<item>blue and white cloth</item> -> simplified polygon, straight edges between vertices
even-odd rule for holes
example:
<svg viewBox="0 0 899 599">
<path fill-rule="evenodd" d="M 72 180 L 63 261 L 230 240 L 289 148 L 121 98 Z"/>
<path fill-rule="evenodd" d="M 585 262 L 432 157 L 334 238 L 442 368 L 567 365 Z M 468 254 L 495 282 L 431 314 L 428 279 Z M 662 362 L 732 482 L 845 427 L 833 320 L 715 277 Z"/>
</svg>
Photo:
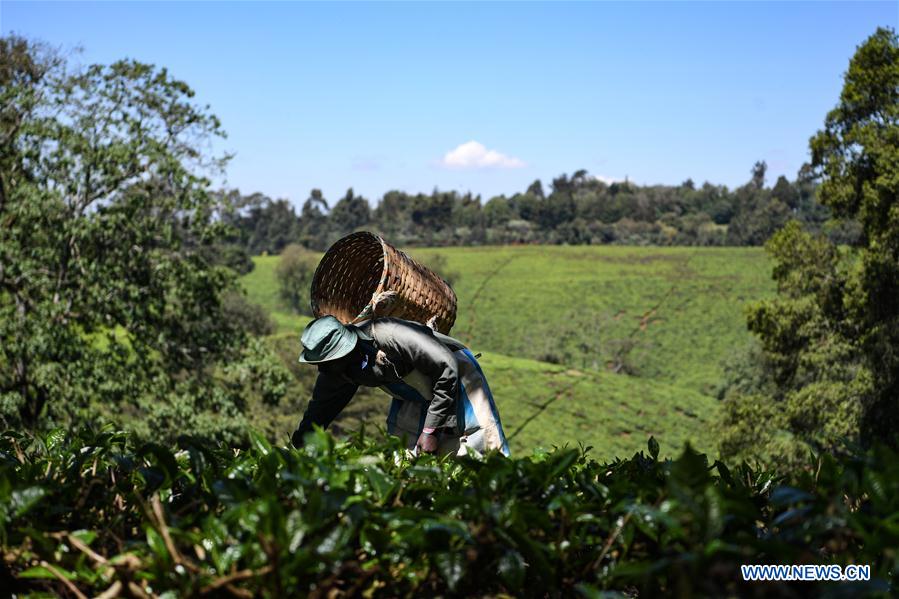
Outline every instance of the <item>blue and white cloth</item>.
<svg viewBox="0 0 899 599">
<path fill-rule="evenodd" d="M 466 347 L 453 352 L 458 364 L 459 382 L 459 395 L 456 402 L 457 414 L 456 431 L 442 431 L 437 449 L 439 454 L 480 455 L 489 450 L 498 450 L 508 457 L 511 453 L 505 437 L 497 408 L 485 376 L 475 356 Z M 431 396 L 431 383 L 420 371 L 414 370 L 400 382 L 385 384 L 380 387 L 393 398 L 391 403 L 387 421 L 388 434 L 406 437 L 409 449 L 413 449 L 423 429 Z"/>
</svg>

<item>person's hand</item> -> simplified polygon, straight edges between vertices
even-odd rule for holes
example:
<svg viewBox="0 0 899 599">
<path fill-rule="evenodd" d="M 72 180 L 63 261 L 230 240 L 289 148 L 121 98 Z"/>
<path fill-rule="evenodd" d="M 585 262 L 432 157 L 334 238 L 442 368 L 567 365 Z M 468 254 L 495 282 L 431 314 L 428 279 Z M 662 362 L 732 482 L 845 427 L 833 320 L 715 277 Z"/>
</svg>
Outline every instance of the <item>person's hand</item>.
<svg viewBox="0 0 899 599">
<path fill-rule="evenodd" d="M 436 432 L 422 432 L 416 444 L 420 451 L 426 453 L 436 453 L 438 446 L 438 440 Z"/>
</svg>

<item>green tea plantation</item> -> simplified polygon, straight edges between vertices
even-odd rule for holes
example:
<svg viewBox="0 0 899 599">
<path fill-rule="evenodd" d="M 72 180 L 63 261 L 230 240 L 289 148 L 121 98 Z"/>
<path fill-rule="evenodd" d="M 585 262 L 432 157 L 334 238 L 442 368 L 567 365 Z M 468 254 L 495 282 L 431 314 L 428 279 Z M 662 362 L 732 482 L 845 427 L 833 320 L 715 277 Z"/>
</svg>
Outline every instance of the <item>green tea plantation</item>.
<svg viewBox="0 0 899 599">
<path fill-rule="evenodd" d="M 568 448 L 511 459 L 489 454 L 484 460 L 412 458 L 396 443 L 370 443 L 359 435 L 339 443 L 326 432 L 316 432 L 302 450 L 273 446 L 257 435 L 251 447 L 238 450 L 183 436 L 175 447 L 136 443 L 123 433 L 58 430 L 42 438 L 9 431 L 0 436 L 0 588 L 16 596 L 249 597 L 322 597 L 515 596 L 558 597 L 745 596 L 768 597 L 887 595 L 899 576 L 899 457 L 891 452 L 811 458 L 807 469 L 787 480 L 745 465 L 729 468 L 685 447 L 676 459 L 660 459 L 657 441 L 628 459 L 597 460 L 588 448 Z M 869 564 L 872 579 L 864 583 L 744 583 L 740 576 L 740 564 Z"/>
</svg>

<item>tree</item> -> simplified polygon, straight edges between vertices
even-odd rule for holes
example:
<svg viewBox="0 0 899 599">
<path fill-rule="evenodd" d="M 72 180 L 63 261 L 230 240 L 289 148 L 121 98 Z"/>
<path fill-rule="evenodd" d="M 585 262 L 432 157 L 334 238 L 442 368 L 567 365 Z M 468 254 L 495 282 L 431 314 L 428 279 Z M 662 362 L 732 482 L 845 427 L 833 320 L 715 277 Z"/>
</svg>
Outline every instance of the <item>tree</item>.
<svg viewBox="0 0 899 599">
<path fill-rule="evenodd" d="M 439 192 L 436 188 L 430 196 L 419 194 L 413 199 L 411 215 L 412 222 L 427 234 L 441 231 L 451 226 L 453 208 L 456 201 L 456 192 Z"/>
<path fill-rule="evenodd" d="M 384 194 L 381 200 L 373 211 L 373 220 L 379 229 L 389 235 L 396 235 L 404 233 L 409 220 L 409 212 L 411 203 L 409 197 L 406 193 L 396 190 L 391 190 Z"/>
<path fill-rule="evenodd" d="M 767 168 L 765 161 L 755 162 L 750 181 L 736 190 L 734 195 L 735 213 L 730 222 L 727 232 L 728 243 L 735 245 L 762 245 L 793 216 L 790 207 L 771 190 L 764 188 L 765 175 Z M 787 194 L 781 185 L 777 190 L 777 194 Z"/>
<path fill-rule="evenodd" d="M 352 188 L 350 188 L 344 197 L 336 203 L 330 214 L 330 218 L 334 226 L 341 235 L 350 233 L 360 228 L 369 223 L 371 215 L 368 203 L 363 197 L 354 195 Z"/>
<path fill-rule="evenodd" d="M 527 188 L 526 193 L 542 199 L 545 197 L 545 194 L 542 183 L 540 179 L 537 179 Z"/>
<path fill-rule="evenodd" d="M 547 199 L 540 202 L 537 209 L 536 222 L 542 228 L 550 230 L 554 229 L 564 223 L 570 222 L 576 216 L 576 205 L 570 191 L 555 191 L 555 185 L 554 190 Z"/>
<path fill-rule="evenodd" d="M 297 244 L 291 244 L 286 247 L 282 253 L 276 271 L 279 284 L 279 293 L 282 299 L 297 313 L 308 315 L 312 315 L 310 290 L 314 273 L 319 261 L 320 256 Z"/>
<path fill-rule="evenodd" d="M 0 39 L 0 61 L 2 173 L 0 188 L 0 418 L 8 425 L 33 427 L 131 415 L 157 434 L 186 428 L 237 439 L 243 426 L 241 407 L 245 391 L 224 372 L 244 357 L 248 339 L 240 323 L 224 317 L 223 295 L 234 287 L 234 271 L 211 262 L 205 249 L 221 240 L 226 231 L 218 196 L 209 192 L 209 174 L 220 172 L 228 157 L 209 157 L 199 150 L 212 138 L 224 135 L 217 117 L 192 102 L 193 90 L 163 69 L 129 60 L 69 72 L 63 59 L 38 44 L 13 36 Z"/>
<path fill-rule="evenodd" d="M 783 203 L 793 211 L 798 207 L 799 199 L 799 194 L 790 182 L 781 174 L 778 178 L 771 192 L 771 197 Z"/>
<path fill-rule="evenodd" d="M 761 339 L 764 363 L 777 390 L 772 396 L 749 397 L 739 393 L 725 401 L 725 443 L 731 453 L 752 452 L 754 448 L 783 447 L 785 437 L 832 447 L 845 438 L 858 443 L 886 442 L 899 445 L 899 306 L 899 41 L 894 30 L 878 29 L 855 53 L 846 72 L 839 105 L 827 114 L 824 126 L 810 141 L 812 158 L 809 170 L 822 181 L 819 191 L 820 200 L 839 217 L 859 220 L 862 229 L 857 249 L 842 251 L 826 238 L 805 233 L 795 221 L 774 236 L 767 246 L 775 260 L 774 276 L 778 286 L 778 297 L 754 305 L 749 316 L 749 328 Z M 767 426 L 740 433 L 734 425 L 751 404 L 766 418 Z"/>
<path fill-rule="evenodd" d="M 588 183 L 590 179 L 588 175 L 588 171 L 585 169 L 579 169 L 571 176 L 570 183 L 571 187 L 573 191 L 578 189 Z"/>
<path fill-rule="evenodd" d="M 445 255 L 440 253 L 436 253 L 422 258 L 416 258 L 418 261 L 426 266 L 439 276 L 453 288 L 459 281 L 462 275 L 458 271 L 450 270 Z"/>
<path fill-rule="evenodd" d="M 241 243 L 250 254 L 255 255 L 266 253 L 278 253 L 289 243 L 296 242 L 301 235 L 299 219 L 292 204 L 286 199 L 273 200 L 264 194 L 258 192 L 242 197 L 237 189 L 227 193 L 218 192 L 228 209 L 225 215 L 225 221 L 236 229 L 236 234 L 230 241 Z"/>
<path fill-rule="evenodd" d="M 483 210 L 486 223 L 488 227 L 498 227 L 507 223 L 513 216 L 513 211 L 509 201 L 505 196 L 500 195 L 492 198 L 484 205 Z"/>
<path fill-rule="evenodd" d="M 850 63 L 838 106 L 827 115 L 824 129 L 811 138 L 812 166 L 822 181 L 819 199 L 839 217 L 859 219 L 861 225 L 860 262 L 847 276 L 844 298 L 848 320 L 858 332 L 851 335 L 865 351 L 865 364 L 876 382 L 871 404 L 866 411 L 863 428 L 880 438 L 899 425 L 899 329 L 899 42 L 895 30 L 879 28 L 857 51 Z"/>
<path fill-rule="evenodd" d="M 247 242 L 249 251 L 256 256 L 264 252 L 273 253 L 279 253 L 286 245 L 297 241 L 300 236 L 300 223 L 293 206 L 287 199 L 272 200 L 266 196 L 257 193 L 253 195 L 261 200 L 254 205 L 244 223 L 244 228 L 248 238 Z"/>
<path fill-rule="evenodd" d="M 572 182 L 568 178 L 567 172 L 562 174 L 552 179 L 551 187 L 552 193 L 570 193 L 572 190 Z"/>
<path fill-rule="evenodd" d="M 306 247 L 321 250 L 327 249 L 328 241 L 328 205 L 320 189 L 315 188 L 310 191 L 310 196 L 303 204 L 300 217 L 301 243 Z"/>
<path fill-rule="evenodd" d="M 257 336 L 266 336 L 274 333 L 276 328 L 267 311 L 261 306 L 248 300 L 245 294 L 235 290 L 225 295 L 223 299 L 223 313 L 229 319 L 243 323 L 245 329 L 250 333 Z"/>
<path fill-rule="evenodd" d="M 751 171 L 752 175 L 751 184 L 755 189 L 759 190 L 763 189 L 765 181 L 767 169 L 767 165 L 765 161 L 757 161 L 754 165 Z"/>
<path fill-rule="evenodd" d="M 325 199 L 321 190 L 317 188 L 313 188 L 310 192 L 310 196 L 307 200 L 307 204 L 312 206 L 322 214 L 326 213 L 329 209 L 327 200 Z"/>
</svg>

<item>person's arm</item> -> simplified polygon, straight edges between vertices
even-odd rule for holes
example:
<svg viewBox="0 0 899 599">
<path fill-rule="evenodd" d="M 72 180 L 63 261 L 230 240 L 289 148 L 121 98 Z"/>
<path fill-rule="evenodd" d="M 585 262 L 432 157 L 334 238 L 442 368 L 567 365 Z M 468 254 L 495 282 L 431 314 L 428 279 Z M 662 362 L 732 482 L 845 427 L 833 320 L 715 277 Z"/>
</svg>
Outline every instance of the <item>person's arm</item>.
<svg viewBox="0 0 899 599">
<path fill-rule="evenodd" d="M 427 429 L 436 429 L 455 424 L 455 404 L 458 392 L 458 368 L 456 360 L 451 351 L 438 340 L 428 328 L 418 325 L 394 321 L 390 329 L 393 350 L 399 353 L 406 362 L 429 377 L 431 381 L 433 397 L 423 426 Z"/>
<path fill-rule="evenodd" d="M 326 428 L 346 406 L 352 398 L 358 387 L 355 383 L 319 373 L 313 390 L 312 397 L 296 430 L 291 437 L 292 444 L 297 448 L 302 447 L 304 435 L 316 425 Z"/>
</svg>

